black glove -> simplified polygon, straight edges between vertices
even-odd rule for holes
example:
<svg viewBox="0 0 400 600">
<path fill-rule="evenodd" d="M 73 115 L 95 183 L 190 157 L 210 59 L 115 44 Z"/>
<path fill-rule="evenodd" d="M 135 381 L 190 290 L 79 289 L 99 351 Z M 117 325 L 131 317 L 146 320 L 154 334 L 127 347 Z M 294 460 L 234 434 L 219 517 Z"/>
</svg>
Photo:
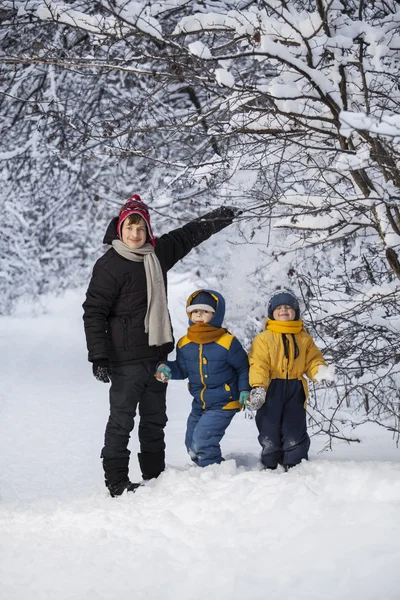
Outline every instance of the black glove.
<svg viewBox="0 0 400 600">
<path fill-rule="evenodd" d="M 231 224 L 236 216 L 240 213 L 240 209 L 228 206 L 223 206 L 213 210 L 210 212 L 197 218 L 190 223 L 202 224 L 200 229 L 193 229 L 190 235 L 191 239 L 191 247 L 195 247 L 213 235 Z M 188 224 L 189 228 L 192 224 Z"/>
<path fill-rule="evenodd" d="M 233 211 L 235 219 L 237 217 L 238 217 L 243 214 L 243 209 L 242 209 L 238 207 L 227 207 Z"/>
<path fill-rule="evenodd" d="M 92 367 L 93 374 L 96 379 L 101 382 L 107 383 L 111 382 L 110 381 L 108 374 L 108 361 L 105 359 L 101 359 L 103 360 L 94 361 Z"/>
<path fill-rule="evenodd" d="M 215 229 L 214 233 L 219 231 L 228 225 L 232 223 L 233 219 L 238 216 L 244 211 L 236 207 L 228 206 L 221 206 L 204 215 L 200 216 L 196 221 L 204 221 L 208 222 L 213 223 Z"/>
<path fill-rule="evenodd" d="M 243 210 L 237 207 L 229 206 L 223 206 L 219 209 L 221 218 L 225 218 L 232 219 L 239 216 L 243 213 Z"/>
</svg>

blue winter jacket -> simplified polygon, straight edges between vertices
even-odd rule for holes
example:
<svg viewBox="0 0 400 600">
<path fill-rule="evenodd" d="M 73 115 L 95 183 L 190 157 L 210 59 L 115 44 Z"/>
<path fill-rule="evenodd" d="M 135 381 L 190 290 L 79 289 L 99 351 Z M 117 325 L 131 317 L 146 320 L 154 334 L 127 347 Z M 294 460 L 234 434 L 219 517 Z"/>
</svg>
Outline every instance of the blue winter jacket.
<svg viewBox="0 0 400 600">
<path fill-rule="evenodd" d="M 240 391 L 250 390 L 248 375 L 249 366 L 247 354 L 235 336 L 226 331 L 217 341 L 203 344 L 195 343 L 185 336 L 178 341 L 175 361 L 166 361 L 172 372 L 172 379 L 189 379 L 188 387 L 192 397 L 202 405 L 203 409 L 214 408 L 219 408 L 227 410 L 243 408 L 238 400 Z M 216 311 L 209 324 L 221 328 L 225 313 L 225 301 L 221 294 L 212 290 L 200 290 L 212 294 L 217 301 Z M 187 307 L 193 297 L 193 293 L 188 300 Z M 189 319 L 189 326 L 195 324 Z"/>
</svg>

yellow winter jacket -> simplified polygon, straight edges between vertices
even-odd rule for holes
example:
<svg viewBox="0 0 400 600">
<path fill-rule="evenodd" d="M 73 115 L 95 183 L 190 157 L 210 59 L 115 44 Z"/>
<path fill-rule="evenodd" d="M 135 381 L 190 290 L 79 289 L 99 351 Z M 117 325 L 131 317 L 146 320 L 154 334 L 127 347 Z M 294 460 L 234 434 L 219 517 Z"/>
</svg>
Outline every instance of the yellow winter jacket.
<svg viewBox="0 0 400 600">
<path fill-rule="evenodd" d="M 266 330 L 256 336 L 252 344 L 249 354 L 250 369 L 249 374 L 250 386 L 268 388 L 271 379 L 298 379 L 302 381 L 306 399 L 308 395 L 308 386 L 304 374 L 313 381 L 320 365 L 326 365 L 321 352 L 315 344 L 312 338 L 304 329 L 302 320 L 284 322 L 267 319 Z"/>
</svg>

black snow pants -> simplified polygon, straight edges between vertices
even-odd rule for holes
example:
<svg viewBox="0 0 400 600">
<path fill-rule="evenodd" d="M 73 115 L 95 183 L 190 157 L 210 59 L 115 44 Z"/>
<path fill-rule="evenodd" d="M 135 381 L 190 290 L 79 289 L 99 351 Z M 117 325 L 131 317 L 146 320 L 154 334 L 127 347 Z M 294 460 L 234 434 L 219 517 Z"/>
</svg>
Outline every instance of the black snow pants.
<svg viewBox="0 0 400 600">
<path fill-rule="evenodd" d="M 267 391 L 266 400 L 262 407 L 257 411 L 256 422 L 259 433 L 258 439 L 262 448 L 261 461 L 266 468 L 275 469 L 279 463 L 289 467 L 300 463 L 303 459 L 307 459 L 310 445 L 310 439 L 307 433 L 305 402 L 305 396 L 302 381 L 293 379 L 273 379 L 270 384 Z"/>
<path fill-rule="evenodd" d="M 105 475 L 106 485 L 110 487 L 128 479 L 129 462 L 130 452 L 128 448 L 130 433 L 134 427 L 134 420 L 138 408 L 140 417 L 138 431 L 140 450 L 138 457 L 143 479 L 151 479 L 158 476 L 165 468 L 165 453 L 164 430 L 167 422 L 166 407 L 166 385 L 155 379 L 156 362 L 149 362 L 115 367 L 110 372 L 111 385 L 110 392 L 110 415 L 106 428 L 104 446 L 101 453 Z"/>
</svg>

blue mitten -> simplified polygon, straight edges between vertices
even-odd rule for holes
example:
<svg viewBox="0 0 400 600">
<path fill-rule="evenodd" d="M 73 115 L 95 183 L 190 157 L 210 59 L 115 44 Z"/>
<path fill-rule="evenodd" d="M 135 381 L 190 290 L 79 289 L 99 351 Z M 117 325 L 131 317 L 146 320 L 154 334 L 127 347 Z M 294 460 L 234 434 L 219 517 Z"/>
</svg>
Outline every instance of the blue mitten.
<svg viewBox="0 0 400 600">
<path fill-rule="evenodd" d="M 171 370 L 167 365 L 163 364 L 157 368 L 157 370 L 155 376 L 157 380 L 162 382 L 167 383 L 169 379 L 170 379 L 172 374 Z"/>
</svg>

